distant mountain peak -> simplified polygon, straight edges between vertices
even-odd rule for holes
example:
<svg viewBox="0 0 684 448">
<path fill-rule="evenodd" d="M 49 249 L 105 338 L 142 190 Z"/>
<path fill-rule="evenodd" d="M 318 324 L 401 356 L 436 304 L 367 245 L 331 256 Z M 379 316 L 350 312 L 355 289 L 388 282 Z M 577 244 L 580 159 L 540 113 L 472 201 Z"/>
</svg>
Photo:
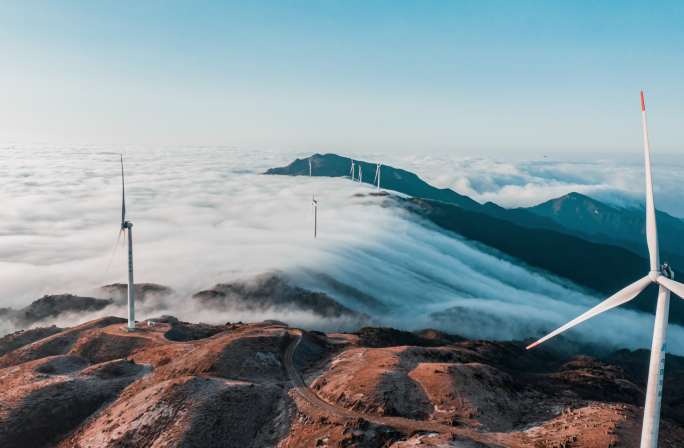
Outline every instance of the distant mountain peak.
<svg viewBox="0 0 684 448">
<path fill-rule="evenodd" d="M 556 199 L 582 200 L 588 200 L 592 201 L 594 200 L 590 197 L 586 195 L 576 192 L 570 192 Z"/>
<path fill-rule="evenodd" d="M 611 207 L 611 206 L 593 198 L 584 194 L 576 192 L 571 192 L 556 198 L 551 199 L 545 202 L 546 203 L 550 202 L 554 203 L 559 202 L 567 202 L 584 203 L 593 204 L 597 206 L 604 207 Z M 538 205 L 545 204 L 542 203 Z"/>
</svg>

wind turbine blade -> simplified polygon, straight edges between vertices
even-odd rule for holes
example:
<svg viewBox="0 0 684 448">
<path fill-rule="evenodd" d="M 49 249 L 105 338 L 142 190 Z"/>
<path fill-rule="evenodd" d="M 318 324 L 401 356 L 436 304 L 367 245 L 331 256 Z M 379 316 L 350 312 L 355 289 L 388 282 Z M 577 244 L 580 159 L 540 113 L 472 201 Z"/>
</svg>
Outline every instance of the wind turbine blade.
<svg viewBox="0 0 684 448">
<path fill-rule="evenodd" d="M 118 234 L 116 242 L 113 247 L 110 256 L 107 266 L 104 272 L 105 272 L 106 275 L 108 273 L 110 268 L 117 249 L 120 244 L 121 240 L 121 236 L 124 230 L 122 229 L 121 228 Z"/>
<path fill-rule="evenodd" d="M 644 92 L 641 90 L 642 125 L 644 152 L 645 173 L 646 207 L 646 232 L 647 244 L 649 252 L 650 266 L 650 271 L 657 271 L 659 268 L 658 242 L 653 189 L 649 139 L 648 134 Z"/>
<path fill-rule="evenodd" d="M 525 348 L 528 350 L 585 321 L 593 317 L 606 311 L 621 305 L 633 299 L 651 283 L 651 279 L 647 276 L 633 283 L 619 291 L 591 309 L 547 335 Z"/>
<path fill-rule="evenodd" d="M 125 191 L 124 174 L 123 157 L 124 156 L 120 155 L 121 159 L 121 169 L 122 191 L 122 216 L 121 218 L 122 228 L 125 221 Z"/>
<path fill-rule="evenodd" d="M 673 280 L 664 276 L 659 276 L 656 281 L 662 286 L 666 288 L 684 300 L 684 284 Z"/>
</svg>

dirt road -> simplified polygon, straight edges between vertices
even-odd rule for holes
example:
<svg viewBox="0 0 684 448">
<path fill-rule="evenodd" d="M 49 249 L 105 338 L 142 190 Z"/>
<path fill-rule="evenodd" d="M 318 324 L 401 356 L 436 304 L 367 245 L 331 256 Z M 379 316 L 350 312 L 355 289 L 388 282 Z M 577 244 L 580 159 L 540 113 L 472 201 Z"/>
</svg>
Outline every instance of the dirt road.
<svg viewBox="0 0 684 448">
<path fill-rule="evenodd" d="M 453 427 L 435 422 L 416 420 L 400 417 L 380 416 L 357 412 L 328 402 L 323 399 L 313 390 L 307 386 L 294 364 L 294 356 L 302 338 L 302 333 L 298 330 L 289 331 L 294 338 L 285 350 L 284 362 L 287 373 L 294 386 L 294 391 L 303 399 L 320 411 L 340 417 L 352 419 L 363 419 L 378 425 L 387 426 L 409 435 L 417 433 L 433 433 L 448 434 L 458 438 L 470 439 L 491 446 L 501 446 L 493 438 L 469 429 Z"/>
</svg>

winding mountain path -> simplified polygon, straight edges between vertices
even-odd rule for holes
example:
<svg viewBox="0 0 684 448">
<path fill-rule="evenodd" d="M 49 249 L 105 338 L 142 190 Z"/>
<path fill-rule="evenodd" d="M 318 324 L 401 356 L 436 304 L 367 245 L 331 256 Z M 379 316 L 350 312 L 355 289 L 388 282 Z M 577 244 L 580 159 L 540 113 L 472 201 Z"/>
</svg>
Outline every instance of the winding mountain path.
<svg viewBox="0 0 684 448">
<path fill-rule="evenodd" d="M 391 427 L 399 431 L 409 435 L 422 432 L 448 434 L 457 439 L 462 438 L 468 439 L 494 447 L 502 446 L 496 438 L 470 429 L 453 427 L 435 422 L 417 420 L 401 417 L 381 416 L 353 411 L 344 407 L 330 403 L 321 398 L 317 393 L 306 384 L 294 364 L 294 356 L 302 338 L 301 330 L 291 330 L 290 333 L 293 337 L 284 354 L 284 364 L 289 378 L 293 384 L 295 393 L 312 406 L 320 411 L 340 417 L 351 419 L 363 419 L 378 425 Z"/>
</svg>

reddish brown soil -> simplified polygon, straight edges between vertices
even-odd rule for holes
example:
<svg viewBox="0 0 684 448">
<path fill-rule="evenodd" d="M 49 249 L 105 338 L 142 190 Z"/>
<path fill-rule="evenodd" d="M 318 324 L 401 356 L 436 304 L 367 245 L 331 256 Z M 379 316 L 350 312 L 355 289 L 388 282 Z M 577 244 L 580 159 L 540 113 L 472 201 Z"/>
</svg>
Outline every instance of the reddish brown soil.
<svg viewBox="0 0 684 448">
<path fill-rule="evenodd" d="M 566 358 L 544 352 L 526 353 L 518 344 L 463 340 L 431 331 L 412 336 L 386 329 L 366 329 L 359 335 L 304 332 L 276 322 L 225 326 L 206 326 L 168 321 L 127 333 L 122 319 L 106 318 L 57 332 L 52 331 L 7 339 L 8 352 L 0 357 L 0 447 L 150 447 L 173 446 L 196 447 L 497 447 L 638 447 L 643 387 L 640 359 L 621 352 L 618 366 L 586 357 Z M 677 447 L 684 439 L 684 428 L 676 402 L 683 395 L 674 378 L 667 378 L 660 447 Z M 397 345 L 409 341 L 419 345 Z"/>
</svg>

